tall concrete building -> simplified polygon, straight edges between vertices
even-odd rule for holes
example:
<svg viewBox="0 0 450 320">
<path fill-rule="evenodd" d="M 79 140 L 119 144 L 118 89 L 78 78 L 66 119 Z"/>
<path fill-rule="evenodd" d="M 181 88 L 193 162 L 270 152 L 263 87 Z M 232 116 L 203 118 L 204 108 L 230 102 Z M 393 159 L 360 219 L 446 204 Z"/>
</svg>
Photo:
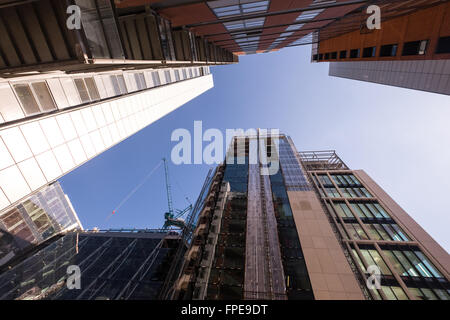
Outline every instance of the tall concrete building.
<svg viewBox="0 0 450 320">
<path fill-rule="evenodd" d="M 226 161 L 217 168 L 203 206 L 199 212 L 198 223 L 172 296 L 176 299 L 344 299 L 406 300 L 411 299 L 450 300 L 450 256 L 379 186 L 363 170 L 350 170 L 334 151 L 298 152 L 290 138 L 285 135 L 266 135 L 259 134 L 235 137 L 228 150 Z M 380 285 L 372 288 L 366 284 L 372 274 L 371 266 L 377 267 L 381 274 Z M 280 167 L 268 175 L 265 170 Z M 254 161 L 266 158 L 271 161 Z"/>
<path fill-rule="evenodd" d="M 53 0 L 23 1 L 7 0 L 0 3 L 0 214 L 9 210 L 28 197 L 77 167 L 81 165 L 213 87 L 213 80 L 208 66 L 232 64 L 238 61 L 237 56 L 186 30 L 173 30 L 170 20 L 145 6 L 115 8 L 114 1 L 96 0 L 57 1 Z"/>
</svg>

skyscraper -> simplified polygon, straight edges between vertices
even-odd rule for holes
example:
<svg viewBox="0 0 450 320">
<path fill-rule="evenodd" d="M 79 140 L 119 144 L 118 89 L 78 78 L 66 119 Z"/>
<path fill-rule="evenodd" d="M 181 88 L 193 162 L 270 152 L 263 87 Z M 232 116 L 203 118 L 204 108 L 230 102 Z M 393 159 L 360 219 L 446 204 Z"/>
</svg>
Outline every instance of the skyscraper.
<svg viewBox="0 0 450 320">
<path fill-rule="evenodd" d="M 170 19 L 174 28 L 182 30 L 187 29 L 209 41 L 215 45 L 238 55 L 258 53 L 274 51 L 285 47 L 312 43 L 312 33 L 358 8 L 367 4 L 370 1 L 356 0 L 331 0 L 304 0 L 296 1 L 274 0 L 247 0 L 179 1 L 115 0 L 117 8 L 123 8 L 146 5 L 160 14 Z"/>
<path fill-rule="evenodd" d="M 143 6 L 128 8 L 116 8 L 113 1 L 95 0 L 57 1 L 51 0 L 41 0 L 32 2 L 10 1 L 0 3 L 0 123 L 0 212 L 4 212 L 29 196 L 72 170 L 213 87 L 209 66 L 236 63 L 238 58 L 228 51 L 216 46 L 186 30 L 173 30 L 169 20 Z"/>
<path fill-rule="evenodd" d="M 438 0 L 404 1 L 400 0 L 354 1 L 304 0 L 300 1 L 268 0 L 246 0 L 178 1 L 116 0 L 116 7 L 125 10 L 141 7 L 146 7 L 171 20 L 173 30 L 188 30 L 217 46 L 239 55 L 270 52 L 293 46 L 312 45 L 312 62 L 330 62 L 330 75 L 335 76 L 444 94 L 449 94 L 450 90 L 449 52 L 450 27 L 448 23 L 450 14 L 448 0 Z M 374 13 L 373 4 L 379 8 L 380 30 L 368 25 Z"/>
<path fill-rule="evenodd" d="M 173 298 L 182 299 L 368 299 L 445 299 L 450 299 L 450 285 L 449 278 L 450 256 L 362 170 L 350 170 L 334 151 L 298 152 L 287 135 L 267 135 L 259 134 L 235 137 L 229 148 L 226 161 L 217 169 L 203 208 L 200 212 L 192 243 L 185 256 L 185 260 Z M 375 266 L 381 273 L 381 281 L 377 287 L 367 286 Z M 267 157 L 272 160 L 267 164 L 263 161 L 251 161 L 252 153 L 259 160 Z M 267 167 L 280 168 L 268 175 L 264 173 Z"/>
<path fill-rule="evenodd" d="M 214 82 L 207 66 L 189 68 L 130 71 L 119 71 L 77 76 L 70 74 L 41 76 L 37 79 L 33 78 L 5 81 L 0 89 L 2 98 L 1 113 L 6 122 L 0 124 L 0 211 L 13 206 L 24 198 L 74 169 L 174 110 L 212 87 Z"/>
<path fill-rule="evenodd" d="M 237 57 L 227 51 L 208 42 L 187 30 L 173 31 L 169 20 L 143 6 L 135 6 L 122 9 L 115 6 L 113 0 L 43 0 L 33 1 L 9 0 L 0 2 L 0 76 L 9 77 L 59 71 L 70 73 L 94 72 L 110 70 L 139 69 L 169 67 L 219 65 L 237 62 Z"/>
</svg>

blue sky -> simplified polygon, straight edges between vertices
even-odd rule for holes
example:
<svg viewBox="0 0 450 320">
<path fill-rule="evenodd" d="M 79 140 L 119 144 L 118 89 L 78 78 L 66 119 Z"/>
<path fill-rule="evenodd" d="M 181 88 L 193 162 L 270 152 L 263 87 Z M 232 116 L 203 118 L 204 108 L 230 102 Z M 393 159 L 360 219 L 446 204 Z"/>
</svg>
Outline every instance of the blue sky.
<svg viewBox="0 0 450 320">
<path fill-rule="evenodd" d="M 441 95 L 338 78 L 328 76 L 328 63 L 310 64 L 310 46 L 283 49 L 276 53 L 242 56 L 239 64 L 210 68 L 214 76 L 215 87 L 72 172 L 61 179 L 62 186 L 70 198 L 85 228 L 160 228 L 163 224 L 163 216 L 167 208 L 163 168 L 158 169 L 146 183 L 108 220 L 110 213 L 121 201 L 158 163 L 162 157 L 170 158 L 171 149 L 176 143 L 170 140 L 172 131 L 180 127 L 193 132 L 194 120 L 203 120 L 203 129 L 216 128 L 224 131 L 228 128 L 276 128 L 291 136 L 298 150 L 313 150 L 334 149 L 351 169 L 364 169 L 379 184 L 423 227 L 448 251 L 450 251 L 448 192 L 450 188 L 450 147 L 450 97 Z M 184 208 L 187 204 L 184 198 L 196 199 L 208 170 L 208 165 L 175 165 L 169 164 L 175 208 Z"/>
</svg>

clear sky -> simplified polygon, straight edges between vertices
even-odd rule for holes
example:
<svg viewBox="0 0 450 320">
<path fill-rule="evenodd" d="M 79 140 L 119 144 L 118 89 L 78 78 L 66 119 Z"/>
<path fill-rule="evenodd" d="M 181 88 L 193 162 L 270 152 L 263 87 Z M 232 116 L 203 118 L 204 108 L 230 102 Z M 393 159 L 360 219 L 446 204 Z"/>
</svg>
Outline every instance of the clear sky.
<svg viewBox="0 0 450 320">
<path fill-rule="evenodd" d="M 276 128 L 291 136 L 298 150 L 315 150 L 334 149 L 351 169 L 364 169 L 379 184 L 427 231 L 448 251 L 450 251 L 450 208 L 448 204 L 450 182 L 450 97 L 441 95 L 338 78 L 328 76 L 328 63 L 310 64 L 310 46 L 283 49 L 276 53 L 242 56 L 238 65 L 211 67 L 214 77 L 215 87 L 64 177 L 60 182 L 70 198 L 85 228 L 157 228 L 162 227 L 167 204 L 163 167 L 159 168 L 145 184 L 108 220 L 110 213 L 121 201 L 158 163 L 162 157 L 170 158 L 171 149 L 176 143 L 170 141 L 172 131 L 178 128 L 186 128 L 193 133 L 194 120 L 203 120 L 203 129 L 216 128 L 224 131 L 228 128 Z M 208 165 L 175 165 L 170 163 L 169 168 L 171 177 L 175 208 L 184 208 L 187 204 L 184 199 L 186 195 L 194 202 L 197 197 L 208 170 Z"/>
</svg>

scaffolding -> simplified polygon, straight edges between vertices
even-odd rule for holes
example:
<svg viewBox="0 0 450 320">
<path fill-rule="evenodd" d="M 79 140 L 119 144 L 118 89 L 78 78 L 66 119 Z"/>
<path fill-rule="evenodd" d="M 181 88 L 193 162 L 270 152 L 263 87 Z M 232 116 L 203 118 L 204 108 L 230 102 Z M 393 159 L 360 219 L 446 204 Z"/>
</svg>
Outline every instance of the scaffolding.
<svg viewBox="0 0 450 320">
<path fill-rule="evenodd" d="M 302 164 L 307 171 L 320 170 L 346 170 L 350 169 L 347 166 L 336 153 L 335 150 L 325 150 L 323 151 L 306 151 L 298 152 Z"/>
</svg>

